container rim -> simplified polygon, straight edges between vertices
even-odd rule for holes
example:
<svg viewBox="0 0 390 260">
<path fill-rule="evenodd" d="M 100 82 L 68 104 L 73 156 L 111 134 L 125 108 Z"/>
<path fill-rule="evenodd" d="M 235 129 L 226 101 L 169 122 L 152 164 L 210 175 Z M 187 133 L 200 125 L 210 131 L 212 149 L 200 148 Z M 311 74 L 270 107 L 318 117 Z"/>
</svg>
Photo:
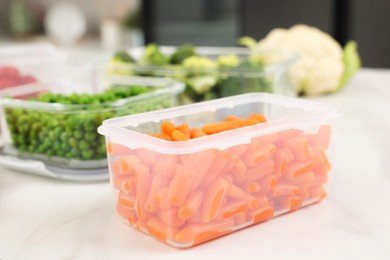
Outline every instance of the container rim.
<svg viewBox="0 0 390 260">
<path fill-rule="evenodd" d="M 146 148 L 158 152 L 168 154 L 184 154 L 196 152 L 208 149 L 218 149 L 223 150 L 239 144 L 251 143 L 251 138 L 272 133 L 292 128 L 302 129 L 322 123 L 327 122 L 339 116 L 337 109 L 329 104 L 281 96 L 265 93 L 249 93 L 229 97 L 155 111 L 120 117 L 108 119 L 103 121 L 102 125 L 98 127 L 98 132 L 103 135 L 112 139 L 113 142 L 123 144 L 133 149 L 138 148 Z M 201 112 L 212 111 L 221 108 L 226 108 L 254 101 L 285 105 L 302 108 L 305 112 L 301 114 L 286 118 L 279 119 L 256 125 L 241 128 L 203 137 L 180 142 L 172 142 L 156 138 L 125 128 L 127 126 L 136 126 L 143 123 L 150 122 L 159 122 L 168 118 L 194 114 Z"/>
<path fill-rule="evenodd" d="M 70 105 L 55 103 L 51 103 L 36 101 L 32 101 L 20 99 L 13 99 L 8 97 L 13 96 L 20 96 L 38 92 L 48 90 L 47 86 L 52 84 L 56 85 L 65 83 L 65 80 L 40 82 L 22 86 L 5 89 L 0 91 L 0 105 L 7 108 L 32 109 L 36 111 L 48 111 L 52 112 L 55 111 L 65 113 L 89 113 L 92 111 L 101 111 L 110 110 L 114 108 L 120 107 L 130 102 L 135 102 L 141 100 L 147 100 L 151 97 L 167 94 L 178 94 L 184 91 L 184 83 L 173 79 L 153 77 L 121 76 L 112 76 L 107 78 L 112 82 L 133 85 L 141 85 L 160 88 L 149 92 L 111 102 L 95 104 L 87 104 L 89 105 L 82 104 Z M 102 106 L 110 106 L 107 108 L 102 110 Z"/>
</svg>

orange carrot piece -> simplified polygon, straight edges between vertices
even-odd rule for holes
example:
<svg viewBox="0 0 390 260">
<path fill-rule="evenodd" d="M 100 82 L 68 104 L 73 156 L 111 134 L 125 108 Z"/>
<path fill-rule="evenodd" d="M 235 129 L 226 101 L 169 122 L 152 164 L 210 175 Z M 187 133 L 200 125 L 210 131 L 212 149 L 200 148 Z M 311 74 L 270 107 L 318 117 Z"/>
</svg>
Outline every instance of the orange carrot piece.
<svg viewBox="0 0 390 260">
<path fill-rule="evenodd" d="M 274 156 L 274 160 L 275 164 L 274 171 L 275 175 L 279 177 L 283 175 L 285 175 L 284 174 L 286 170 L 287 160 L 285 152 L 281 150 L 279 150 L 275 152 Z"/>
<path fill-rule="evenodd" d="M 129 209 L 133 209 L 134 211 L 135 205 L 135 196 L 131 194 L 128 194 L 126 195 L 122 193 L 119 193 L 118 196 L 118 203 L 119 203 L 123 206 Z"/>
<path fill-rule="evenodd" d="M 235 223 L 235 227 L 245 224 L 247 224 L 247 212 L 243 212 L 238 214 L 233 217 Z"/>
<path fill-rule="evenodd" d="M 130 156 L 123 157 L 114 161 L 113 162 L 111 165 L 111 171 L 113 174 L 120 175 L 128 175 L 133 174 L 133 166 L 140 163 L 140 161 L 138 157 L 133 155 L 128 155 Z"/>
<path fill-rule="evenodd" d="M 161 130 L 162 133 L 170 136 L 172 132 L 173 131 L 177 128 L 175 126 L 172 122 L 168 121 L 163 121 L 165 122 L 162 122 L 160 126 Z"/>
<path fill-rule="evenodd" d="M 253 125 L 257 124 L 260 122 L 256 119 L 246 119 L 244 120 L 230 121 L 217 123 L 209 124 L 202 127 L 202 129 L 205 133 L 209 135 L 229 130 L 233 130 L 234 129 Z"/>
<path fill-rule="evenodd" d="M 160 219 L 162 220 L 164 224 L 170 227 L 177 228 L 181 227 L 186 221 L 178 216 L 178 208 L 175 207 L 170 209 L 159 211 L 159 213 L 158 214 Z"/>
<path fill-rule="evenodd" d="M 139 148 L 135 150 L 136 153 L 139 158 L 140 161 L 147 166 L 147 167 L 152 168 L 158 158 L 158 153 L 157 153 L 145 148 Z"/>
<path fill-rule="evenodd" d="M 273 196 L 290 196 L 299 195 L 299 187 L 295 185 L 284 183 L 277 183 L 273 190 Z"/>
<path fill-rule="evenodd" d="M 248 207 L 247 203 L 248 202 L 244 200 L 242 201 L 234 201 L 229 203 L 221 208 L 221 215 L 222 219 L 225 219 L 230 218 L 234 216 L 243 212 L 246 212 Z"/>
<path fill-rule="evenodd" d="M 254 151 L 249 151 L 242 156 L 242 157 L 244 161 L 248 167 L 253 167 L 264 161 L 267 158 L 273 153 L 276 151 L 276 146 L 273 144 L 268 144 L 260 146 L 259 147 L 259 148 Z"/>
<path fill-rule="evenodd" d="M 135 183 L 134 178 L 133 176 L 125 175 L 113 175 L 111 179 L 112 183 L 112 186 L 116 189 L 122 191 L 126 193 L 130 193 L 134 194 L 135 192 Z"/>
<path fill-rule="evenodd" d="M 203 136 L 207 136 L 208 135 L 201 130 L 202 129 L 196 128 L 191 128 L 190 131 L 190 137 L 191 139 L 198 138 Z"/>
<path fill-rule="evenodd" d="M 308 161 L 309 162 L 296 162 L 289 164 L 288 168 L 286 171 L 286 175 L 289 179 L 293 179 L 298 177 L 312 170 L 313 166 L 312 162 Z"/>
<path fill-rule="evenodd" d="M 291 196 L 293 197 L 287 197 L 285 200 L 285 208 L 289 210 L 289 211 L 293 211 L 297 209 L 301 208 L 302 204 L 302 199 L 300 197 L 296 196 Z"/>
<path fill-rule="evenodd" d="M 252 195 L 248 193 L 237 186 L 233 184 L 229 184 L 227 190 L 226 195 L 230 198 L 237 200 L 244 201 L 247 203 L 248 208 L 252 209 L 257 207 L 258 205 L 257 200 Z"/>
<path fill-rule="evenodd" d="M 162 175 L 155 175 L 151 183 L 149 192 L 145 205 L 145 209 L 150 212 L 156 212 L 158 211 L 158 207 L 157 202 L 155 199 L 155 197 L 157 193 L 160 189 L 164 187 L 168 187 L 169 182 L 169 178 L 166 177 Z"/>
<path fill-rule="evenodd" d="M 171 178 L 175 175 L 176 170 L 179 165 L 179 164 L 175 162 L 171 162 L 166 158 L 162 158 L 156 162 L 152 170 L 153 175 L 160 175 Z"/>
<path fill-rule="evenodd" d="M 208 150 L 202 151 L 190 154 L 187 161 L 186 160 L 186 165 L 188 165 L 188 168 L 192 170 L 195 174 L 191 184 L 191 188 L 190 191 L 193 192 L 197 190 L 202 182 L 203 179 L 207 173 L 213 162 L 215 160 L 219 153 L 219 151 L 215 149 L 210 149 Z"/>
<path fill-rule="evenodd" d="M 175 240 L 184 244 L 194 243 L 192 245 L 198 244 L 225 234 L 231 231 L 234 226 L 234 221 L 230 219 L 227 219 L 222 221 L 215 221 L 210 223 L 204 224 L 198 224 L 188 225 L 183 228 L 177 232 L 175 236 Z"/>
<path fill-rule="evenodd" d="M 197 211 L 201 205 L 201 204 L 203 200 L 204 193 L 201 191 L 196 191 L 188 196 L 186 200 L 183 205 L 179 208 L 178 213 L 178 214 L 180 218 L 185 220 L 191 218 Z"/>
<path fill-rule="evenodd" d="M 232 115 L 225 117 L 224 121 L 233 121 L 244 120 L 244 118 L 239 117 Z"/>
<path fill-rule="evenodd" d="M 190 132 L 189 125 L 186 123 L 184 123 L 176 127 L 176 131 L 177 130 L 181 132 L 186 136 L 189 138 L 190 138 Z"/>
<path fill-rule="evenodd" d="M 148 134 L 151 136 L 161 139 L 169 141 L 172 141 L 172 139 L 170 135 L 162 134 Z"/>
<path fill-rule="evenodd" d="M 240 184 L 247 183 L 245 182 L 257 180 L 264 177 L 265 176 L 271 174 L 274 170 L 274 164 L 273 160 L 267 158 L 260 164 L 253 168 L 249 170 L 244 174 L 237 176 L 235 176 L 235 181 Z"/>
<path fill-rule="evenodd" d="M 239 157 L 244 154 L 247 150 L 247 145 L 245 144 L 240 144 L 242 145 L 238 145 L 228 148 L 228 151 L 234 154 Z"/>
<path fill-rule="evenodd" d="M 324 150 L 327 150 L 329 147 L 331 139 L 332 132 L 332 128 L 331 125 L 321 125 L 317 133 L 309 136 L 309 141 L 311 146 L 318 147 Z"/>
<path fill-rule="evenodd" d="M 185 135 L 185 134 L 178 130 L 173 130 L 171 134 L 172 141 L 184 141 L 189 140 L 189 137 Z"/>
<path fill-rule="evenodd" d="M 138 203 L 137 212 L 137 217 L 142 218 L 144 211 L 144 207 L 148 197 L 151 182 L 151 178 L 149 170 L 147 167 L 141 164 L 138 164 L 134 166 L 134 171 L 136 187 L 136 203 Z"/>
<path fill-rule="evenodd" d="M 106 147 L 107 151 L 108 154 L 114 156 L 125 156 L 130 155 L 134 152 L 131 149 L 123 145 L 114 143 L 107 143 Z"/>
<path fill-rule="evenodd" d="M 267 121 L 264 115 L 260 114 L 253 114 L 248 117 L 246 118 L 249 119 L 256 119 L 260 122 L 263 123 L 261 122 L 265 122 Z"/>
<path fill-rule="evenodd" d="M 278 183 L 278 179 L 275 175 L 271 174 L 268 174 L 260 180 L 260 184 L 262 192 L 266 193 L 273 189 L 277 184 Z"/>
<path fill-rule="evenodd" d="M 160 189 L 156 192 L 155 199 L 155 200 L 160 209 L 165 210 L 171 208 L 171 205 L 169 201 L 169 189 L 166 187 Z"/>
<path fill-rule="evenodd" d="M 246 182 L 244 186 L 245 188 L 244 190 L 249 193 L 255 193 L 261 191 L 261 188 L 259 183 L 255 181 L 249 181 L 247 182 Z"/>
<path fill-rule="evenodd" d="M 209 185 L 218 178 L 226 166 L 229 161 L 231 157 L 227 152 L 222 151 L 220 152 L 219 152 L 216 158 L 212 163 L 212 164 L 204 177 L 200 186 L 202 187 L 206 187 Z"/>
<path fill-rule="evenodd" d="M 309 152 L 308 147 L 308 138 L 304 136 L 299 136 L 291 138 L 285 140 L 285 143 L 287 147 L 289 147 L 294 154 L 294 157 L 297 161 L 304 162 L 308 160 L 308 156 Z"/>
<path fill-rule="evenodd" d="M 228 183 L 227 181 L 222 179 L 218 179 L 212 184 L 210 186 L 207 190 L 205 194 L 204 200 L 201 209 L 201 213 L 202 221 L 203 223 L 207 223 L 216 218 L 222 204 L 222 202 L 228 188 Z"/>
<path fill-rule="evenodd" d="M 267 220 L 273 217 L 274 213 L 274 210 L 272 206 L 267 206 L 265 207 L 256 209 L 252 212 L 250 213 L 250 217 L 252 220 L 254 224 L 262 222 Z"/>
<path fill-rule="evenodd" d="M 171 227 L 166 225 L 163 221 L 156 217 L 151 217 L 146 223 L 146 227 L 148 231 L 149 234 L 161 241 L 165 243 L 166 243 L 167 240 L 172 240 L 174 239 L 174 235 L 177 231 L 177 229 Z"/>
<path fill-rule="evenodd" d="M 190 190 L 191 185 L 194 179 L 194 176 L 196 174 L 192 171 L 188 169 L 181 166 L 179 166 L 176 171 L 174 176 L 169 185 L 169 193 L 168 197 L 171 204 L 175 206 L 181 206 L 184 202 Z"/>
</svg>

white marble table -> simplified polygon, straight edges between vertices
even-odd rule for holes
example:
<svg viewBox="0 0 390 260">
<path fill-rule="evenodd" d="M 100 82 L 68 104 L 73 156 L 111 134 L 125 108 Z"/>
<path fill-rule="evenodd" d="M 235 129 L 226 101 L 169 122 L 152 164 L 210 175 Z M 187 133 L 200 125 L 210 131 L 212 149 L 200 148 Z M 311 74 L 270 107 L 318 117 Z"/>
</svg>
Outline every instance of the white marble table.
<svg viewBox="0 0 390 260">
<path fill-rule="evenodd" d="M 58 181 L 0 169 L 0 260 L 19 259 L 149 259 L 332 259 L 390 259 L 390 79 L 390 70 L 365 70 L 360 72 L 346 89 L 336 95 L 328 96 L 314 99 L 331 103 L 338 107 L 342 115 L 338 122 L 334 138 L 333 161 L 333 169 L 328 187 L 328 196 L 323 202 L 240 231 L 193 248 L 185 250 L 174 249 L 128 227 L 117 219 L 112 208 L 111 193 L 108 183 L 81 184 Z"/>
</svg>

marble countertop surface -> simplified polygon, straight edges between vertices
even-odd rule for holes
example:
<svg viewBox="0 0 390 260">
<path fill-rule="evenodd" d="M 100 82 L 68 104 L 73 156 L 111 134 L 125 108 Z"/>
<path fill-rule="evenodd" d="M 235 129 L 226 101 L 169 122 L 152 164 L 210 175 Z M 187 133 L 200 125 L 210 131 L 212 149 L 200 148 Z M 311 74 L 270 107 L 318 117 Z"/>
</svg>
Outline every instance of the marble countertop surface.
<svg viewBox="0 0 390 260">
<path fill-rule="evenodd" d="M 245 229 L 190 249 L 181 250 L 172 248 L 123 224 L 114 214 L 109 182 L 83 184 L 61 181 L 0 169 L 0 260 L 21 259 L 186 259 L 368 259 L 390 259 L 390 70 L 363 69 L 341 93 L 312 99 L 333 104 L 337 107 L 342 115 L 336 123 L 332 154 L 333 168 L 328 186 L 328 197 L 320 203 Z"/>
</svg>

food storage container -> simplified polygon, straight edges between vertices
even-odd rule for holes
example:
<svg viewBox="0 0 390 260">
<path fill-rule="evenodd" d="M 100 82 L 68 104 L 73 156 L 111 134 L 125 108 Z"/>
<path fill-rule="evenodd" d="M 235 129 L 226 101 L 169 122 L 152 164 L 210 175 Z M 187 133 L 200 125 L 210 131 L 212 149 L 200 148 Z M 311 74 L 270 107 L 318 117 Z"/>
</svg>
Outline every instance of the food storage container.
<svg viewBox="0 0 390 260">
<path fill-rule="evenodd" d="M 97 133 L 97 128 L 104 119 L 170 107 L 176 104 L 176 97 L 184 88 L 182 83 L 171 79 L 132 77 L 106 77 L 95 82 L 96 78 L 92 77 L 88 85 L 84 80 L 79 79 L 63 81 L 48 82 L 6 89 L 0 92 L 0 103 L 2 107 L 2 130 L 3 146 L 1 150 L 1 155 L 44 162 L 48 166 L 77 171 L 86 170 L 93 170 L 105 168 L 108 176 L 105 142 L 104 138 Z M 69 95 L 69 93 L 78 88 L 84 89 L 83 93 Z"/>
<path fill-rule="evenodd" d="M 55 80 L 56 79 L 64 76 L 65 54 L 50 44 L 35 43 L 33 44 L 17 44 L 0 46 L 0 89 L 28 84 L 36 82 Z"/>
<path fill-rule="evenodd" d="M 215 66 L 195 61 L 193 66 L 188 67 L 181 65 L 154 65 L 142 64 L 141 60 L 145 50 L 144 48 L 136 48 L 129 51 L 130 55 L 138 62 L 130 63 L 117 62 L 113 59 L 108 66 L 108 73 L 113 74 L 123 74 L 170 77 L 186 82 L 186 89 L 180 97 L 180 100 L 182 104 L 252 92 L 263 92 L 279 94 L 289 96 L 295 96 L 296 92 L 294 88 L 290 83 L 287 74 L 287 70 L 294 61 L 298 58 L 297 55 L 291 52 L 277 52 L 275 51 L 252 53 L 246 48 L 232 47 L 197 47 L 196 52 L 200 55 L 208 58 L 217 63 L 221 56 L 227 57 L 226 63 L 237 63 L 233 66 L 229 65 L 225 66 Z M 176 47 L 170 46 L 161 46 L 161 52 L 167 55 L 172 54 Z M 261 60 L 263 66 L 259 67 L 249 62 L 251 59 Z M 232 62 L 228 55 L 234 55 L 238 57 L 238 60 Z"/>
<path fill-rule="evenodd" d="M 124 221 L 136 229 L 146 233 L 171 246 L 179 248 L 187 248 L 308 205 L 319 201 L 326 196 L 324 186 L 327 181 L 331 165 L 328 156 L 328 150 L 331 139 L 333 121 L 338 114 L 334 108 L 323 104 L 270 94 L 258 93 L 250 93 L 147 113 L 110 119 L 103 122 L 97 131 L 106 137 L 111 182 L 114 192 L 115 211 Z M 261 113 L 267 118 L 267 122 L 235 129 L 184 141 L 173 142 L 153 137 L 150 133 L 159 133 L 161 123 L 168 121 L 177 126 L 186 123 L 192 128 L 200 128 L 205 125 L 223 121 L 227 116 L 246 118 L 254 113 Z"/>
</svg>

